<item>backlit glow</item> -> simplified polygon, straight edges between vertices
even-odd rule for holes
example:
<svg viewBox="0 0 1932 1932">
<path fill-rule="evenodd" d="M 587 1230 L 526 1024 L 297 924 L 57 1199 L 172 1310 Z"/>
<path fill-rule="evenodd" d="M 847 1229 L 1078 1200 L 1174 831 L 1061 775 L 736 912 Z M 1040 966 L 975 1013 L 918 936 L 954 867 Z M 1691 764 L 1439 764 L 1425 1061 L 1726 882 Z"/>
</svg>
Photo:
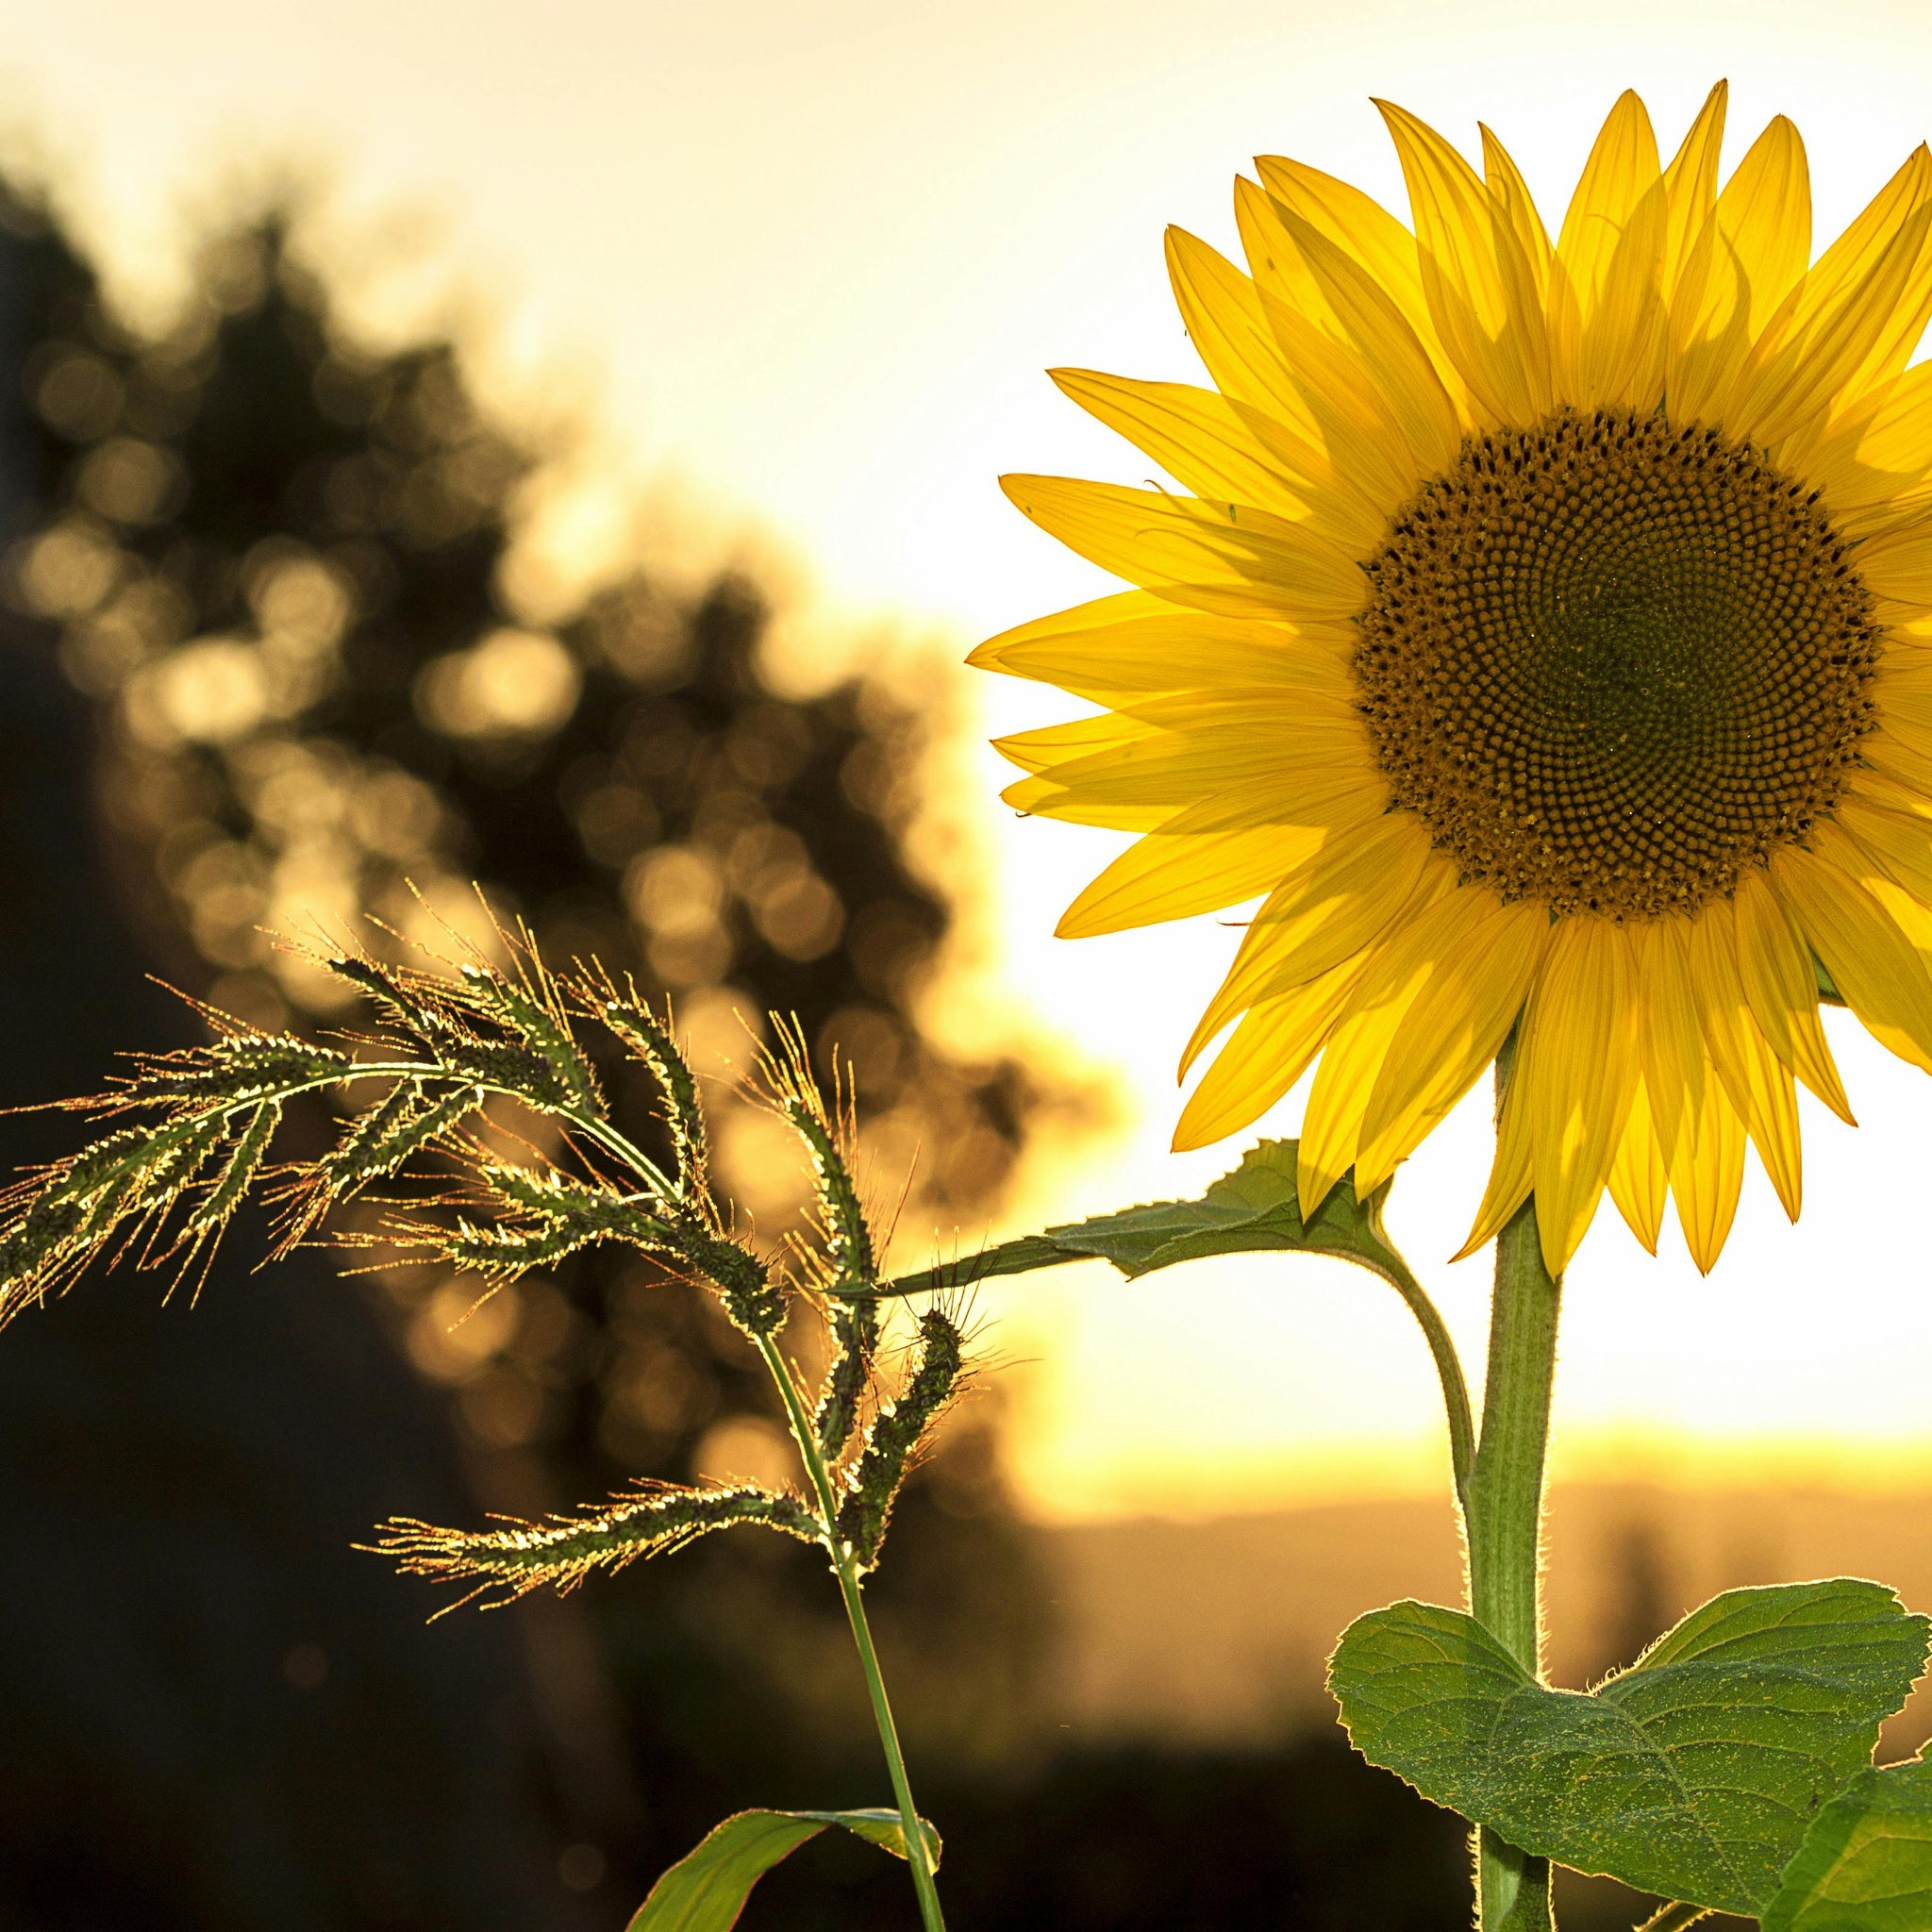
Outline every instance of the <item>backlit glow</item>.
<svg viewBox="0 0 1932 1932">
<path fill-rule="evenodd" d="M 1397 168 L 1367 96 L 1394 97 L 1473 149 L 1475 113 L 1491 115 L 1544 203 L 1558 207 L 1615 92 L 1639 88 L 1669 150 L 1714 78 L 1732 80 L 1730 161 L 1773 112 L 1796 118 L 1811 150 L 1817 235 L 1832 236 L 1932 125 L 1932 15 L 1903 6 L 1641 0 L 1608 10 L 1523 0 L 1372 0 L 1342 9 L 1241 0 L 1204 11 L 1146 0 L 974 7 L 574 5 L 389 6 L 84 0 L 9 20 L 14 102 L 81 163 L 81 212 L 136 292 L 165 293 L 175 184 L 206 180 L 231 151 L 331 156 L 343 232 L 399 203 L 448 211 L 434 258 L 465 263 L 503 315 L 491 363 L 503 394 L 540 395 L 559 343 L 602 365 L 608 437 L 633 481 L 727 510 L 811 559 L 824 609 L 895 614 L 957 655 L 977 637 L 1112 586 L 1024 523 L 993 486 L 1003 469 L 1144 480 L 1144 465 L 1054 391 L 1041 371 L 1063 363 L 1198 380 L 1163 280 L 1160 230 L 1173 220 L 1231 248 L 1230 178 L 1258 152 L 1292 152 L 1404 208 Z M 1603 1214 L 1570 1274 L 1558 1400 L 1559 1474 L 1757 1469 L 1898 1483 L 1932 1474 L 1932 1298 L 1924 1225 L 1932 1087 L 1837 1014 L 1827 1023 L 1861 1130 L 1806 1102 L 1807 1211 L 1790 1229 L 1754 1161 L 1732 1243 L 1702 1282 L 1672 1232 L 1657 1263 Z M 986 1294 L 1021 1389 L 1021 1471 L 1040 1507 L 1067 1514 L 1267 1504 L 1439 1483 L 1444 1463 L 1425 1355 L 1393 1297 L 1339 1265 L 1224 1261 L 1128 1289 L 1095 1268 Z M 965 753 L 995 868 L 990 942 L 1000 997 L 1024 997 L 1133 1091 L 1133 1131 L 1075 1167 L 1041 1167 L 1016 1216 L 1058 1218 L 1197 1189 L 1234 1155 L 1169 1156 L 1175 1058 L 1235 940 L 1168 928 L 1068 944 L 1048 938 L 1060 909 L 1109 855 L 1108 834 L 1009 820 L 993 802 L 1004 767 Z M 1392 1224 L 1480 1369 L 1486 1261 L 1448 1266 L 1490 1158 L 1486 1098 L 1475 1094 L 1398 1177 Z M 1046 723 L 1056 695 L 986 678 L 971 693 L 979 734 Z M 398 232 L 370 312 L 417 300 L 418 242 Z M 425 699 L 488 702 L 487 679 Z M 216 732 L 218 717 L 175 717 L 171 729 Z M 1262 1130 L 1292 1131 L 1298 1094 Z"/>
</svg>

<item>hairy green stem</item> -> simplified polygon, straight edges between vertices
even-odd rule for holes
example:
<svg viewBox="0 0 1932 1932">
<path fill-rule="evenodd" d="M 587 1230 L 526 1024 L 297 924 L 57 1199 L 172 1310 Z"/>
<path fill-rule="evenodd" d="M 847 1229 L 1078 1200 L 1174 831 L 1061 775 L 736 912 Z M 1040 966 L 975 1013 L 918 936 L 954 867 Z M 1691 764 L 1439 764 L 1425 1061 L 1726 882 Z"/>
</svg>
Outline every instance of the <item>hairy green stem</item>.
<svg viewBox="0 0 1932 1932">
<path fill-rule="evenodd" d="M 925 1932 L 946 1932 L 936 1886 L 934 1856 L 913 1797 L 898 1736 L 863 1603 L 858 1553 L 841 1546 L 837 1536 L 838 1500 L 829 1467 L 820 1449 L 802 1388 L 774 1336 L 758 1337 L 758 1351 L 778 1391 L 816 1498 L 866 1684 L 901 1821 L 902 1831 Z M 560 1116 L 638 1174 L 649 1192 L 669 1200 L 676 1192 L 667 1175 L 621 1131 L 588 1108 L 558 1108 Z M 400 1073 L 449 1079 L 449 1071 L 429 1065 L 393 1063 L 358 1065 L 342 1079 Z M 472 1084 L 523 1099 L 512 1091 L 479 1081 Z"/>
<path fill-rule="evenodd" d="M 1474 1455 L 1474 1433 L 1465 1375 L 1450 1332 L 1433 1300 L 1389 1240 L 1377 1207 L 1373 1210 L 1372 1227 L 1381 1254 L 1378 1259 L 1357 1250 L 1345 1257 L 1378 1276 L 1396 1291 L 1418 1322 L 1436 1368 L 1443 1400 L 1457 1500 L 1463 1500 Z M 989 1252 L 867 1287 L 842 1283 L 834 1292 L 836 1300 L 855 1304 L 975 1286 L 990 1273 L 1033 1272 L 1098 1258 L 1094 1251 L 1054 1246 L 1051 1237 L 1028 1236 L 989 1251 L 992 1259 L 1020 1249 L 1027 1251 L 1024 1267 L 988 1270 Z"/>
<path fill-rule="evenodd" d="M 1637 1928 L 1637 1932 L 1678 1932 L 1710 1916 L 1710 1908 L 1685 1902 L 1673 1902 L 1665 1905 Z"/>
<path fill-rule="evenodd" d="M 1561 1284 L 1544 1269 L 1533 1196 L 1524 1202 L 1498 1238 L 1481 1429 L 1465 1497 L 1471 1614 L 1497 1637 L 1532 1676 L 1541 1677 L 1540 1564 L 1544 1475 Z M 1551 1932 L 1549 1862 L 1522 1853 L 1485 1826 L 1476 1831 L 1477 1923 L 1482 1932 Z M 1513 1056 L 1507 1050 L 1497 1062 L 1499 1103 Z"/>
<path fill-rule="evenodd" d="M 1369 1265 L 1399 1293 L 1422 1327 L 1437 1371 L 1444 1404 L 1453 1473 L 1458 1502 L 1467 1513 L 1468 1492 L 1475 1454 L 1472 1410 L 1463 1368 L 1450 1334 L 1436 1306 L 1391 1244 L 1387 1266 Z"/>
<path fill-rule="evenodd" d="M 1560 1288 L 1543 1268 L 1533 1200 L 1524 1204 L 1499 1237 L 1481 1432 L 1470 1480 L 1471 1610 L 1533 1674 L 1540 1667 L 1539 1561 L 1544 1467 Z"/>
<path fill-rule="evenodd" d="M 759 1337 L 758 1351 L 779 1391 L 793 1436 L 817 1497 L 833 1562 L 867 1687 L 900 1818 L 907 1853 L 925 1932 L 944 1932 L 944 1922 L 937 1891 L 933 1854 L 912 1794 L 902 1749 L 864 1607 L 858 1554 L 837 1539 L 838 1500 L 829 1467 L 820 1449 L 802 1389 L 774 1337 Z"/>
<path fill-rule="evenodd" d="M 1560 1290 L 1543 1267 L 1533 1199 L 1526 1202 L 1499 1237 L 1481 1431 L 1467 1490 L 1466 1514 L 1471 1613 L 1507 1646 L 1531 1675 L 1541 1675 L 1539 1574 L 1544 1465 Z M 1551 1925 L 1548 1861 L 1526 1856 L 1483 1826 L 1477 1833 L 1478 1924 L 1483 1932 L 1547 1932 Z"/>
</svg>

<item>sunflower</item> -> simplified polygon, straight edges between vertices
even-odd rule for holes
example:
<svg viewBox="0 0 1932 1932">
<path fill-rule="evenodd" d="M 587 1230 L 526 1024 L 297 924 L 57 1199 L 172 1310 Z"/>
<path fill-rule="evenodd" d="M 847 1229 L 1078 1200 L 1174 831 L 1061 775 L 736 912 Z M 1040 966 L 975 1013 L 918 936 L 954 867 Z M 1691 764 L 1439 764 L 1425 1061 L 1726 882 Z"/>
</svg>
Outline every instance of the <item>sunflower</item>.
<svg viewBox="0 0 1932 1932">
<path fill-rule="evenodd" d="M 1091 716 L 999 741 L 1025 775 L 1004 795 L 1023 811 L 1141 835 L 1072 905 L 1058 931 L 1083 937 L 1259 902 L 1183 1057 L 1182 1074 L 1233 1024 L 1178 1120 L 1176 1147 L 1201 1146 L 1250 1124 L 1313 1067 L 1298 1170 L 1305 1213 L 1352 1167 L 1359 1191 L 1378 1187 L 1516 1037 L 1493 1169 L 1468 1246 L 1490 1240 L 1533 1192 L 1546 1264 L 1560 1274 L 1606 1191 L 1653 1253 L 1668 1195 L 1699 1267 L 1712 1265 L 1733 1223 L 1748 1140 L 1792 1217 L 1801 1192 L 1796 1081 L 1851 1120 L 1818 1008 L 1838 998 L 1890 1050 L 1932 1072 L 1932 366 L 1907 367 L 1932 308 L 1932 158 L 1923 145 L 1814 263 L 1806 151 L 1789 120 L 1774 119 L 1720 189 L 1721 85 L 1665 167 L 1642 102 L 1624 93 L 1596 141 L 1554 244 L 1509 155 L 1485 127 L 1481 175 L 1428 125 L 1382 103 L 1408 190 L 1413 232 L 1355 188 L 1295 161 L 1265 158 L 1235 192 L 1246 274 L 1185 232 L 1169 234 L 1171 280 L 1212 390 L 1058 370 L 1058 385 L 1193 493 L 1029 475 L 1004 479 L 1009 497 L 1044 530 L 1137 588 L 1005 632 L 971 661 L 1058 686 L 1096 707 Z"/>
</svg>

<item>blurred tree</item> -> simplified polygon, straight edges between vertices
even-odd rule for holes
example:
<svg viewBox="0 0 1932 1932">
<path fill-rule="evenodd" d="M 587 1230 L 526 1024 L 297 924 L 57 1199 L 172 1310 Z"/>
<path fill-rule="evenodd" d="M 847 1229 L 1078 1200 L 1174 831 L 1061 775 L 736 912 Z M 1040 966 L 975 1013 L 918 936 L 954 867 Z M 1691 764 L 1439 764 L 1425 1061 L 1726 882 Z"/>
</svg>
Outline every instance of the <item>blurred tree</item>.
<svg viewBox="0 0 1932 1932">
<path fill-rule="evenodd" d="M 780 694 L 761 656 L 768 613 L 756 584 L 735 574 L 681 601 L 633 569 L 546 625 L 516 608 L 505 587 L 525 485 L 552 452 L 512 433 L 478 405 L 451 341 L 377 352 L 341 328 L 281 207 L 208 240 L 176 324 L 152 338 L 118 321 L 55 223 L 23 203 L 12 213 L 34 268 L 21 392 L 42 523 L 7 554 L 4 588 L 20 610 L 58 625 L 58 664 L 98 708 L 100 794 L 132 906 L 169 974 L 251 1018 L 342 1023 L 340 986 L 269 937 L 316 931 L 386 944 L 368 914 L 412 941 L 495 942 L 468 882 L 479 880 L 496 915 L 524 917 L 553 958 L 592 952 L 675 1004 L 703 1058 L 744 1061 L 768 1007 L 799 1014 L 824 1073 L 836 1054 L 852 1072 L 882 1184 L 912 1176 L 908 1229 L 983 1225 L 1029 1132 L 1092 1117 L 1096 1095 L 1008 1058 L 967 1063 L 934 1042 L 919 1020 L 954 914 L 907 849 L 929 722 L 876 679 L 852 678 L 806 699 Z M 700 1296 L 597 1252 L 466 1314 L 471 1288 L 401 1270 L 379 1275 L 392 1321 L 416 1368 L 451 1390 L 485 1504 L 528 1511 L 599 1493 L 631 1477 L 752 1468 L 784 1450 L 761 1374 Z M 808 1552 L 776 1563 L 724 1538 L 669 1571 L 597 1591 L 649 1785 L 675 1790 L 643 1864 L 675 1853 L 677 1836 L 802 1757 L 758 1712 L 789 1699 L 812 1753 L 863 1735 L 842 1637 Z M 944 1658 L 911 1688 L 910 1730 L 970 1757 L 1008 1748 L 1026 1730 L 1026 1682 L 1045 1629 L 1024 1535 L 1004 1506 L 981 1404 L 914 1493 L 879 1595 L 890 1642 L 895 1597 L 918 1622 L 894 1648 Z M 803 1177 L 772 1164 L 769 1123 L 719 1081 L 722 1180 L 780 1238 Z M 634 1131 L 654 1131 L 640 1091 Z"/>
<path fill-rule="evenodd" d="M 483 939 L 467 881 L 481 880 L 494 908 L 526 918 L 553 956 L 592 951 L 676 1001 L 700 1051 L 745 1053 L 767 1008 L 799 1014 L 824 1071 L 835 1050 L 853 1071 L 883 1175 L 894 1182 L 925 1151 L 907 1214 L 921 1228 L 983 1222 L 1041 1109 L 1091 1110 L 1093 1097 L 1006 1058 L 963 1064 L 923 1033 L 916 1009 L 953 918 L 941 891 L 913 871 L 904 836 L 917 804 L 922 721 L 879 684 L 856 678 L 805 700 L 778 696 L 759 656 L 767 611 L 754 584 L 727 575 L 691 604 L 667 599 L 640 570 L 598 591 L 561 625 L 534 629 L 507 603 L 502 566 L 515 536 L 518 489 L 541 459 L 479 409 L 447 341 L 385 356 L 360 350 L 333 325 L 321 285 L 291 255 L 287 217 L 276 213 L 208 243 L 186 316 L 160 341 L 139 340 L 113 321 L 84 276 L 56 299 L 24 371 L 56 517 L 8 559 L 10 587 L 25 608 L 62 624 L 61 667 L 104 708 L 102 790 L 149 924 L 193 989 L 252 1016 L 341 1018 L 341 989 L 269 935 L 369 936 L 364 914 L 435 943 L 438 921 Z M 657 1471 L 734 1401 L 706 1348 L 674 1369 L 659 1317 L 635 1311 L 618 1281 L 573 1284 L 608 1335 L 591 1425 L 614 1466 Z M 483 1441 L 504 1444 L 554 1433 L 540 1404 L 468 1362 L 466 1412 Z M 725 1182 L 782 1224 L 787 1195 L 755 1116 L 741 1115 L 722 1150 Z M 531 1329 L 559 1343 L 564 1324 L 540 1310 Z"/>
<path fill-rule="evenodd" d="M 57 1311 L 11 1326 L 0 1350 L 0 1524 L 24 1561 L 0 1605 L 0 1926 L 76 1932 L 137 1924 L 157 1932 L 431 1932 L 481 1924 L 558 1932 L 595 1922 L 559 1879 L 558 1859 L 584 1807 L 544 1800 L 594 1757 L 530 1696 L 514 1619 L 429 1628 L 350 1541 L 396 1505 L 468 1507 L 463 1477 L 419 1384 L 320 1255 L 305 1256 L 262 1282 L 233 1254 L 217 1259 L 201 1309 L 164 1306 L 151 1277 L 93 1282 Z M 0 610 L 0 1090 L 9 1104 L 54 1100 L 92 1087 L 117 1049 L 186 1042 L 193 1016 L 145 983 L 103 863 L 90 797 L 87 709 L 59 680 L 44 629 Z M 90 286 L 60 235 L 0 197 L 0 543 L 28 526 L 63 455 L 21 420 L 19 351 L 50 308 Z M 0 1169 L 53 1158 L 71 1145 L 71 1120 L 0 1113 Z M 595 1783 L 627 1795 L 620 1755 Z"/>
</svg>

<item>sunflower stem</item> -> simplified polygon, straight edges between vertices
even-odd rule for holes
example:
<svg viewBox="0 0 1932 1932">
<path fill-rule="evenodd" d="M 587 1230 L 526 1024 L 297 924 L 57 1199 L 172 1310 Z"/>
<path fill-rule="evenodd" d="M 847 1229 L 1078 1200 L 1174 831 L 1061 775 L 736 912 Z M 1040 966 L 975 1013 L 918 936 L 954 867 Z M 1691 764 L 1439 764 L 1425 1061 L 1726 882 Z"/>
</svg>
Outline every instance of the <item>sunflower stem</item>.
<svg viewBox="0 0 1932 1932">
<path fill-rule="evenodd" d="M 1499 1236 L 1481 1428 L 1465 1500 L 1470 1612 L 1505 1644 L 1532 1676 L 1541 1678 L 1540 1567 L 1544 1474 L 1561 1284 L 1543 1266 L 1533 1197 L 1525 1202 Z M 1477 1924 L 1482 1932 L 1552 1932 L 1548 1860 L 1527 1856 L 1484 1826 L 1475 1834 Z M 1513 1054 L 1498 1060 L 1499 1100 Z"/>
</svg>

